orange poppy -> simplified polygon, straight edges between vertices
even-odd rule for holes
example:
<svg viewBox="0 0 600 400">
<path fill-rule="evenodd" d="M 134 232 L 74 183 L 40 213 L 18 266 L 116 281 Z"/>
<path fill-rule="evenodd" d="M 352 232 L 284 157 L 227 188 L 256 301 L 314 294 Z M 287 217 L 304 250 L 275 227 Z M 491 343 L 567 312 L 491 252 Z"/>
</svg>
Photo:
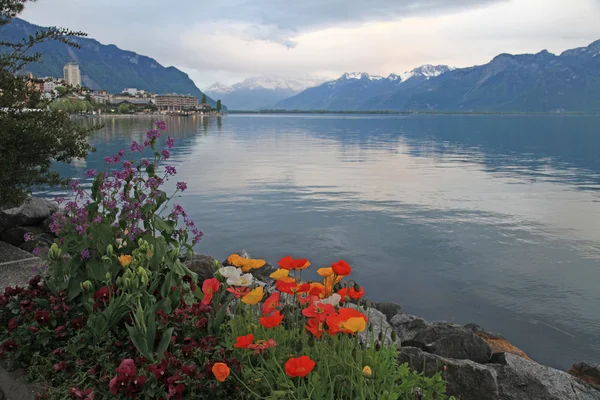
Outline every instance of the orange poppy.
<svg viewBox="0 0 600 400">
<path fill-rule="evenodd" d="M 339 260 L 338 262 L 334 263 L 332 263 L 332 267 L 333 271 L 336 275 L 345 276 L 350 275 L 352 270 L 352 269 L 348 264 L 347 262 L 343 260 Z"/>
<path fill-rule="evenodd" d="M 266 260 L 244 258 L 237 254 L 233 254 L 228 257 L 228 263 L 234 266 L 241 268 L 243 272 L 248 272 L 252 269 L 257 269 L 262 267 L 266 264 Z"/>
<path fill-rule="evenodd" d="M 213 366 L 211 370 L 213 373 L 216 379 L 220 382 L 224 382 L 227 377 L 228 377 L 230 373 L 230 369 L 226 364 L 221 362 L 216 362 Z"/>
<path fill-rule="evenodd" d="M 331 275 L 324 279 L 325 297 L 329 297 L 332 294 L 333 290 L 333 286 L 338 283 L 343 279 L 343 276 L 339 276 Z"/>
<path fill-rule="evenodd" d="M 319 298 L 323 298 L 325 294 L 325 286 L 322 284 L 318 282 L 312 282 L 314 283 L 310 283 L 310 289 L 308 293 L 311 296 L 315 296 Z"/>
<path fill-rule="evenodd" d="M 204 295 L 202 302 L 204 304 L 209 304 L 212 300 L 213 294 L 219 290 L 220 286 L 220 282 L 215 278 L 205 279 L 202 285 L 202 291 Z"/>
<path fill-rule="evenodd" d="M 274 292 L 264 302 L 262 306 L 262 311 L 263 315 L 269 315 L 275 311 L 276 311 L 278 306 L 280 306 L 280 293 L 278 292 Z"/>
<path fill-rule="evenodd" d="M 322 335 L 324 330 L 323 323 L 318 321 L 316 318 L 312 318 L 310 319 L 309 319 L 306 326 L 305 326 L 307 330 L 311 333 L 318 339 L 320 339 Z"/>
<path fill-rule="evenodd" d="M 118 257 L 118 260 L 122 267 L 125 268 L 131 264 L 132 262 L 133 257 L 130 255 L 122 255 Z"/>
<path fill-rule="evenodd" d="M 316 273 L 323 277 L 327 277 L 333 275 L 334 273 L 332 268 L 330 267 L 326 268 L 319 268 Z"/>
<path fill-rule="evenodd" d="M 233 347 L 240 348 L 248 348 L 252 343 L 254 339 L 254 335 L 252 334 L 247 334 L 249 335 L 239 336 L 237 337 L 236 342 Z"/>
<path fill-rule="evenodd" d="M 310 267 L 310 263 L 307 259 L 303 258 L 299 259 L 294 259 L 290 256 L 286 256 L 282 258 L 281 258 L 278 263 L 281 268 L 288 270 L 296 269 L 297 270 L 302 269 L 306 269 L 309 265 Z"/>
<path fill-rule="evenodd" d="M 231 286 L 226 289 L 226 290 L 231 293 L 238 299 L 244 296 L 250 292 L 250 288 L 246 287 L 231 287 Z"/>
<path fill-rule="evenodd" d="M 279 310 L 272 315 L 268 317 L 260 317 L 259 320 L 261 325 L 266 328 L 273 328 L 279 326 L 282 321 L 284 317 L 285 316 L 281 314 Z"/>
<path fill-rule="evenodd" d="M 313 370 L 315 366 L 315 362 L 307 356 L 303 356 L 295 358 L 290 358 L 285 364 L 285 371 L 288 376 L 293 377 L 303 377 L 309 374 Z"/>
</svg>

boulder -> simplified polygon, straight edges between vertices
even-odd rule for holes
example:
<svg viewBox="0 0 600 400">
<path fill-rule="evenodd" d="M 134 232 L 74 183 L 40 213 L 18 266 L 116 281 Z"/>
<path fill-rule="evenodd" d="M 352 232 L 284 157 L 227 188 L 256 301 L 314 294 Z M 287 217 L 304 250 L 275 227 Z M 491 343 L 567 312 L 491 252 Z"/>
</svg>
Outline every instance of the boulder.
<svg viewBox="0 0 600 400">
<path fill-rule="evenodd" d="M 408 363 L 410 368 L 429 377 L 433 376 L 438 372 L 442 373 L 447 385 L 447 394 L 455 396 L 459 399 L 464 400 L 500 400 L 498 389 L 497 376 L 496 371 L 486 365 L 482 365 L 469 360 L 460 360 L 450 359 L 431 354 L 414 347 L 403 346 L 400 350 L 398 359 L 400 363 Z"/>
<path fill-rule="evenodd" d="M 461 359 L 467 359 L 481 364 L 488 362 L 492 354 L 492 350 L 486 341 L 473 333 L 472 331 L 460 325 L 444 322 L 438 322 L 430 323 L 411 315 L 402 313 L 394 316 L 390 322 L 392 326 L 397 332 L 403 346 L 410 346 L 419 348 L 427 352 L 448 358 Z"/>
<path fill-rule="evenodd" d="M 18 246 L 23 250 L 32 253 L 36 247 L 45 249 L 49 249 L 52 244 L 53 244 L 55 239 L 56 239 L 53 235 L 45 233 L 41 233 L 34 236 L 33 240 L 28 242 L 24 242 L 21 246 Z"/>
<path fill-rule="evenodd" d="M 28 198 L 21 206 L 9 209 L 0 210 L 0 233 L 19 226 L 30 225 L 36 225 L 40 223 L 51 216 L 54 212 L 58 211 L 58 205 L 48 200 L 39 198 Z"/>
<path fill-rule="evenodd" d="M 12 228 L 4 232 L 1 237 L 3 241 L 12 245 L 18 247 L 25 243 L 25 239 L 24 237 L 26 233 L 31 233 L 35 235 L 42 234 L 44 231 L 43 227 L 37 226 L 20 226 L 18 227 Z"/>
<path fill-rule="evenodd" d="M 198 283 L 201 285 L 204 280 L 209 279 L 213 277 L 216 270 L 215 265 L 217 269 L 221 265 L 218 260 L 211 256 L 202 254 L 196 254 L 192 259 L 185 262 L 185 266 L 193 272 L 198 275 Z"/>
<path fill-rule="evenodd" d="M 533 400 L 600 400 L 600 392 L 590 385 L 562 371 L 538 364 L 532 361 L 510 353 L 503 353 L 494 359 L 498 364 L 487 364 L 496 371 L 498 378 L 498 391 L 502 400 L 520 400 L 524 399 Z"/>
<path fill-rule="evenodd" d="M 388 345 L 392 345 L 394 342 L 391 337 L 393 329 L 384 313 L 373 307 L 369 308 L 365 308 L 352 303 L 349 303 L 344 306 L 354 308 L 368 316 L 369 323 L 372 327 L 372 333 L 367 330 L 359 333 L 359 339 L 369 347 L 373 337 L 376 342 L 381 331 L 383 335 L 383 344 Z M 400 345 L 399 339 L 396 344 Z"/>
<path fill-rule="evenodd" d="M 501 336 L 490 332 L 485 330 L 478 325 L 472 323 L 464 326 L 469 329 L 478 336 L 485 340 L 490 346 L 493 353 L 505 353 L 503 352 L 511 353 L 526 359 L 530 359 L 525 352 L 512 344 L 505 339 Z"/>
<path fill-rule="evenodd" d="M 390 302 L 382 302 L 378 303 L 373 303 L 374 307 L 385 315 L 388 321 L 390 321 L 395 315 L 403 313 L 402 312 L 402 307 L 398 304 Z"/>
<path fill-rule="evenodd" d="M 575 377 L 579 378 L 600 390 L 600 365 L 581 362 L 583 363 L 575 363 L 568 371 L 569 374 Z"/>
</svg>

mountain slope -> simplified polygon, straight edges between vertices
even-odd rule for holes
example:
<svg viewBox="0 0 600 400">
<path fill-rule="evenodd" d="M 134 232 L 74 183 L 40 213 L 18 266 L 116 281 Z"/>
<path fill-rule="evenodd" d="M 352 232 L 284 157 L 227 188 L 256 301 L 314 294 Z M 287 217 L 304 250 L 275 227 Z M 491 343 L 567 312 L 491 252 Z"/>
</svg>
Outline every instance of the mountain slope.
<svg viewBox="0 0 600 400">
<path fill-rule="evenodd" d="M 253 110 L 271 107 L 279 101 L 292 96 L 310 87 L 320 85 L 325 79 L 308 75 L 296 78 L 285 78 L 277 76 L 269 76 L 248 78 L 241 82 L 228 86 L 216 83 L 205 90 L 207 94 L 215 98 L 219 98 L 228 105 L 229 109 L 242 110 Z"/>
<path fill-rule="evenodd" d="M 391 74 L 387 77 L 383 77 L 364 73 L 346 73 L 336 80 L 329 81 L 319 86 L 305 90 L 297 95 L 277 103 L 276 108 L 283 109 L 312 110 L 369 110 L 376 109 L 386 102 L 387 98 L 404 89 L 409 89 L 417 86 L 423 82 L 453 69 L 447 66 L 439 66 L 425 65 L 402 74 Z"/>
<path fill-rule="evenodd" d="M 561 111 L 600 111 L 600 41 L 596 41 L 587 47 L 569 50 L 558 56 L 545 51 L 534 54 L 513 55 L 503 54 L 496 57 L 488 64 L 452 71 L 432 81 L 408 100 L 405 107 L 409 109 L 505 111 L 552 112 Z"/>
<path fill-rule="evenodd" d="M 189 94 L 201 98 L 202 94 L 188 75 L 174 67 L 165 67 L 161 65 L 154 59 L 129 51 L 122 50 L 114 45 L 105 45 L 93 39 L 87 38 L 74 38 L 81 45 L 80 49 L 72 48 L 64 44 L 53 41 L 36 46 L 33 50 L 44 54 L 40 63 L 29 64 L 25 68 L 26 72 L 30 72 L 36 76 L 46 76 L 63 77 L 63 66 L 70 61 L 75 61 L 80 65 L 82 84 L 92 89 L 104 89 L 113 93 L 117 93 L 128 87 L 132 87 L 160 94 L 172 93 Z M 17 41 L 44 28 L 27 22 L 21 19 L 14 18 L 10 23 L 0 28 L 0 36 L 1 40 Z M 214 105 L 214 101 L 210 99 L 210 103 Z"/>
</svg>

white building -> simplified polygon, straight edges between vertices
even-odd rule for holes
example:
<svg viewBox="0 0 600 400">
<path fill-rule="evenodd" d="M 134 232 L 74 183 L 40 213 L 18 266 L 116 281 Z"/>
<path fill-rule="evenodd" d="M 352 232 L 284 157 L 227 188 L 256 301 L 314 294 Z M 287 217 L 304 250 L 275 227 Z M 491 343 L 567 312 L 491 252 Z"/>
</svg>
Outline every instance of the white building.
<svg viewBox="0 0 600 400">
<path fill-rule="evenodd" d="M 70 62 L 65 65 L 63 69 L 64 75 L 64 79 L 67 85 L 76 86 L 81 87 L 81 78 L 79 66 L 76 62 Z"/>
<path fill-rule="evenodd" d="M 134 88 L 125 88 L 122 92 L 122 93 L 126 93 L 132 96 L 143 96 L 147 93 L 146 92 L 145 90 L 141 90 Z"/>
</svg>

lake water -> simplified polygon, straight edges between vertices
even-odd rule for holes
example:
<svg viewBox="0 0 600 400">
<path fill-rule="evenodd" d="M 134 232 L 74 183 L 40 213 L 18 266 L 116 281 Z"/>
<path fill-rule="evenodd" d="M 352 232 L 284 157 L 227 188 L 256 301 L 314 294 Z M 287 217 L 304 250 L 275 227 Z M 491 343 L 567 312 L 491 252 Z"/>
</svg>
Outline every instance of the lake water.
<svg viewBox="0 0 600 400">
<path fill-rule="evenodd" d="M 186 181 L 190 187 L 177 202 L 182 203 L 206 235 L 196 249 L 221 259 L 242 248 L 273 263 L 285 255 L 309 258 L 314 266 L 322 266 L 344 258 L 354 267 L 354 278 L 364 286 L 371 300 L 399 302 L 407 312 L 432 320 L 447 320 L 463 324 L 473 322 L 503 335 L 537 361 L 566 370 L 575 361 L 600 362 L 600 117 L 518 116 L 376 116 L 354 115 L 229 115 L 222 118 L 167 118 L 170 134 L 177 139 L 172 162 L 179 170 L 178 180 Z M 133 140 L 141 140 L 151 119 L 102 119 L 106 126 L 91 139 L 98 151 L 85 162 L 61 170 L 84 181 L 86 168 L 102 169 L 102 157 L 113 154 Z"/>
</svg>

